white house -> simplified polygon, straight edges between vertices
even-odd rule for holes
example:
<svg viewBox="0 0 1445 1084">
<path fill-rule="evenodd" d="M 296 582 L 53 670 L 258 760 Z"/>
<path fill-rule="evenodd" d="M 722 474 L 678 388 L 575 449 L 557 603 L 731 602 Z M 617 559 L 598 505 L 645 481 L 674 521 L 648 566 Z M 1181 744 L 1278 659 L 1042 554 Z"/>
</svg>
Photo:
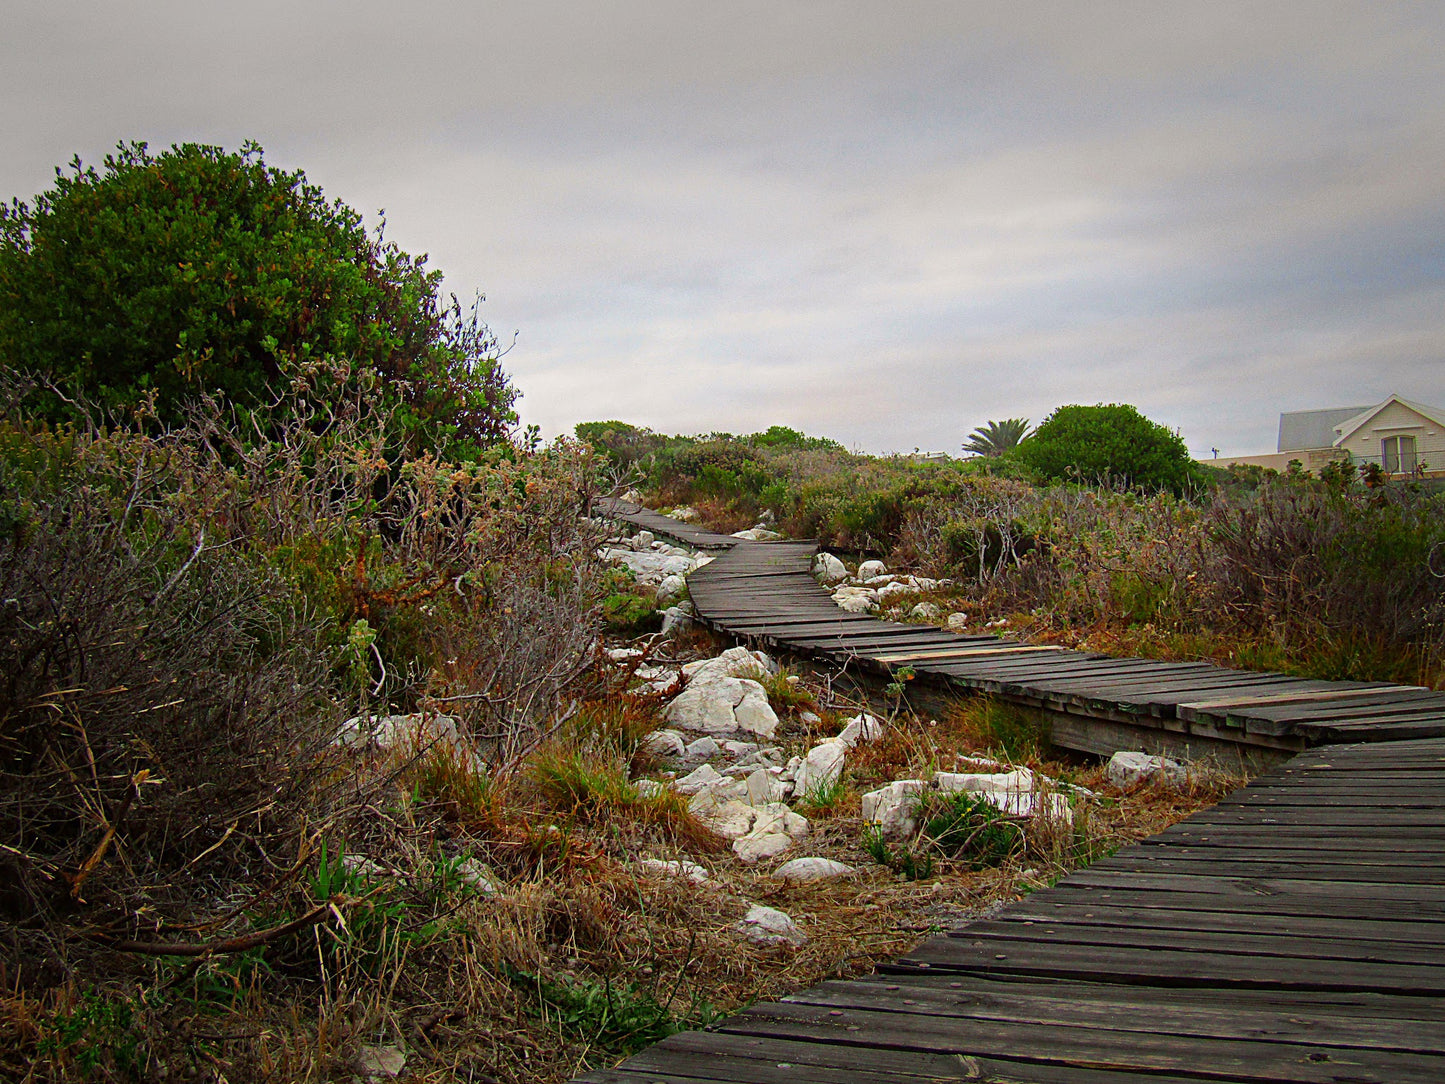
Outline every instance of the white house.
<svg viewBox="0 0 1445 1084">
<path fill-rule="evenodd" d="M 1291 461 L 1298 461 L 1305 469 L 1317 471 L 1334 459 L 1348 459 L 1360 466 L 1374 462 L 1388 474 L 1401 475 L 1413 473 L 1445 474 L 1445 409 L 1423 405 L 1394 395 L 1376 405 L 1282 413 L 1280 419 L 1278 446 L 1276 453 L 1207 460 L 1212 465 L 1251 464 L 1284 471 Z"/>
</svg>

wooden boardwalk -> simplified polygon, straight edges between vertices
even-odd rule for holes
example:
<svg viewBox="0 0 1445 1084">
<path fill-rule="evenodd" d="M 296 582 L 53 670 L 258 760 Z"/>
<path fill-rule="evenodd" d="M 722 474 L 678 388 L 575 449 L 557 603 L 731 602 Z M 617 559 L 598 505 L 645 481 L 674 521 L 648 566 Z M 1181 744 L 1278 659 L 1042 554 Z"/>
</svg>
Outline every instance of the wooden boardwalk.
<svg viewBox="0 0 1445 1084">
<path fill-rule="evenodd" d="M 930 939 L 895 964 L 864 980 L 827 982 L 797 995 L 743 1010 L 714 1030 L 676 1035 L 613 1069 L 582 1078 L 593 1083 L 779 1082 L 989 1081 L 1108 1084 L 1178 1081 L 1441 1082 L 1445 1075 L 1445 739 L 1325 747 L 1302 754 L 1206 811 L 1013 904 L 995 916 Z"/>
<path fill-rule="evenodd" d="M 690 580 L 691 596 L 704 618 L 720 629 L 791 651 L 882 671 L 905 664 L 953 687 L 986 691 L 1047 710 L 1103 733 L 1097 744 L 1149 733 L 1297 754 L 1209 809 L 981 920 L 931 940 L 866 980 L 831 983 L 738 1013 L 713 1030 L 679 1034 L 610 1069 L 581 1078 L 596 1084 L 988 1081 L 1048 1084 L 1135 1084 L 1194 1081 L 1445 1082 L 1445 697 L 1382 683 L 1329 683 L 1093 655 L 891 624 L 840 611 L 809 577 L 810 543 L 738 544 Z"/>
<path fill-rule="evenodd" d="M 738 545 L 741 540 L 733 536 L 720 534 L 664 515 L 636 504 L 616 498 L 605 498 L 593 503 L 594 514 L 628 522 L 635 526 L 703 550 L 724 550 Z"/>
<path fill-rule="evenodd" d="M 989 693 L 1048 714 L 1055 743 L 1105 755 L 1125 747 L 1197 756 L 1242 751 L 1261 763 L 1276 762 L 1312 745 L 1333 741 L 1384 741 L 1445 736 L 1445 693 L 1380 682 L 1332 682 L 1228 669 L 1208 663 L 1176 663 L 1116 657 L 1007 640 L 988 635 L 958 635 L 927 625 L 906 625 L 843 612 L 811 576 L 812 542 L 738 544 L 689 578 L 689 592 L 701 618 L 719 631 L 777 649 L 883 675 L 909 666 L 920 681 L 947 689 Z"/>
</svg>

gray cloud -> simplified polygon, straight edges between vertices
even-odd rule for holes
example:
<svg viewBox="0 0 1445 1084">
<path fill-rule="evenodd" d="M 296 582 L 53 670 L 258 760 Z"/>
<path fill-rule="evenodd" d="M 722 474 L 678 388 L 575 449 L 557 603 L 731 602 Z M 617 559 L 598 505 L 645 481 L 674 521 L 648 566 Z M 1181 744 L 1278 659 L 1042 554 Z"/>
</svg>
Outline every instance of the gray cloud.
<svg viewBox="0 0 1445 1084">
<path fill-rule="evenodd" d="M 1062 402 L 1128 401 L 1181 432 L 1196 451 L 1270 449 L 1278 411 L 1377 399 L 1392 391 L 1443 404 L 1445 106 L 1445 13 L 1431 4 L 1028 5 L 648 4 L 611 5 L 443 4 L 405 10 L 386 4 L 18 4 L 0 50 L 5 146 L 0 191 L 28 197 L 76 150 L 93 161 L 118 139 L 263 141 L 271 160 L 295 166 L 361 210 L 387 209 L 391 236 L 411 251 L 428 251 L 459 293 L 482 288 L 497 331 L 522 333 L 508 363 L 525 393 L 524 414 L 553 434 L 587 418 L 621 417 L 669 431 L 748 430 L 781 421 L 874 450 L 956 447 L 965 431 L 993 416 L 1042 416 Z"/>
</svg>

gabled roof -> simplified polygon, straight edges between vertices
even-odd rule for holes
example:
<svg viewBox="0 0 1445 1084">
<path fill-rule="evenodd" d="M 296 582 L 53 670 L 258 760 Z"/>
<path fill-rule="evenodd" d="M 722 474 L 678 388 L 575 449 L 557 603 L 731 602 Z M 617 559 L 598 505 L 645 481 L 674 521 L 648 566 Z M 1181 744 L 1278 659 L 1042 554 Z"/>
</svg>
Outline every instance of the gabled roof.
<svg viewBox="0 0 1445 1084">
<path fill-rule="evenodd" d="M 1335 436 L 1332 442 L 1335 447 L 1339 445 L 1368 423 L 1389 405 L 1398 404 L 1440 425 L 1445 427 L 1445 410 L 1417 403 L 1392 394 L 1385 401 L 1335 425 L 1334 430 Z"/>
<path fill-rule="evenodd" d="M 1330 448 L 1334 445 L 1338 425 L 1373 409 L 1368 406 L 1355 406 L 1284 413 L 1280 414 L 1280 420 L 1277 450 L 1283 452 Z"/>
</svg>

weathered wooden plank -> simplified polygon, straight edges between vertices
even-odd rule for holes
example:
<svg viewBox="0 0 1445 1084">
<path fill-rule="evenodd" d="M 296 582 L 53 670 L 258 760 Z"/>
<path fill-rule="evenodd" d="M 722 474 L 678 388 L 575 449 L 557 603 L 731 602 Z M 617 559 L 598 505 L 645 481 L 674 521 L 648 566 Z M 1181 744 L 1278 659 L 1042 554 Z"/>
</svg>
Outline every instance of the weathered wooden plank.
<svg viewBox="0 0 1445 1084">
<path fill-rule="evenodd" d="M 907 987 L 879 982 L 827 982 L 783 1000 L 828 1009 L 856 1009 L 926 1016 L 957 1017 L 1092 1028 L 1097 1030 L 1281 1042 L 1324 1047 L 1362 1047 L 1420 1053 L 1445 1053 L 1445 1029 L 1426 1035 L 1416 1021 L 1356 1015 L 1352 1018 L 1325 1013 L 1312 1013 L 1309 997 L 1297 998 L 1286 1010 L 1253 1007 L 1243 1013 L 1235 1006 L 1182 1004 L 1177 1000 L 1130 996 L 1138 987 L 1025 986 L 971 979 L 945 987 L 912 982 Z"/>
<path fill-rule="evenodd" d="M 1440 922 L 1401 920 L 1364 921 L 1354 918 L 1273 914 L 1233 910 L 1217 911 L 1190 909 L 1180 906 L 1178 898 L 1139 901 L 1128 905 L 1105 902 L 1088 895 L 1051 892 L 1038 893 L 1004 909 L 1000 914 L 1017 924 L 1060 922 L 1103 925 L 1142 930 L 1189 931 L 1342 938 L 1400 946 L 1423 945 L 1438 948 L 1445 943 L 1445 930 Z M 965 936 L 971 923 L 951 932 L 951 936 Z"/>
<path fill-rule="evenodd" d="M 1212 952 L 1177 951 L 1159 947 L 1110 946 L 1106 952 L 1095 946 L 987 938 L 981 948 L 955 938 L 943 937 L 929 940 L 899 961 L 900 966 L 925 964 L 934 972 L 942 969 L 1000 975 L 1070 977 L 1154 985 L 1207 985 L 1223 989 L 1238 985 L 1303 990 L 1360 990 L 1440 996 L 1445 993 L 1445 969 L 1433 966 L 1341 960 L 1289 967 L 1279 958 L 1232 952 L 1227 944 Z"/>
<path fill-rule="evenodd" d="M 802 1038 L 761 1037 L 722 1032 L 688 1032 L 673 1036 L 608 1073 L 625 1075 L 604 1077 L 593 1074 L 581 1079 L 617 1084 L 654 1084 L 661 1080 L 698 1080 L 768 1084 L 852 1084 L 856 1081 L 967 1081 L 985 1084 L 1198 1084 L 1198 1076 L 1151 1075 L 1144 1079 L 1124 1068 L 1030 1064 L 1011 1059 L 852 1044 L 844 1045 Z M 635 1064 L 640 1075 L 627 1075 Z"/>
<path fill-rule="evenodd" d="M 729 1033 L 785 1038 L 822 1034 L 829 1043 L 850 1047 L 877 1046 L 982 1056 L 1008 1056 L 1030 1065 L 1041 1063 L 1074 1066 L 1102 1066 L 1151 1072 L 1193 1072 L 1206 1065 L 1210 1074 L 1237 1081 L 1306 1081 L 1371 1080 L 1438 1084 L 1443 1060 L 1434 1055 L 1356 1047 L 1345 1050 L 1300 1044 L 1133 1032 L 1122 1034 L 1084 1026 L 1045 1025 L 980 1018 L 949 1018 L 849 1009 L 841 1019 L 822 1006 L 774 1002 L 742 1012 L 725 1025 Z"/>
</svg>

